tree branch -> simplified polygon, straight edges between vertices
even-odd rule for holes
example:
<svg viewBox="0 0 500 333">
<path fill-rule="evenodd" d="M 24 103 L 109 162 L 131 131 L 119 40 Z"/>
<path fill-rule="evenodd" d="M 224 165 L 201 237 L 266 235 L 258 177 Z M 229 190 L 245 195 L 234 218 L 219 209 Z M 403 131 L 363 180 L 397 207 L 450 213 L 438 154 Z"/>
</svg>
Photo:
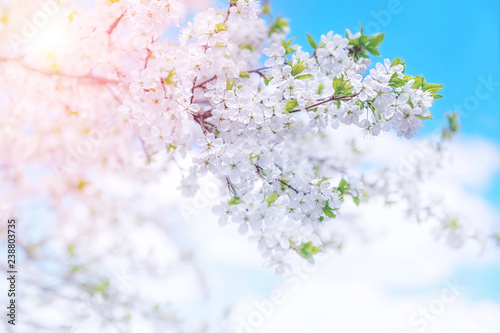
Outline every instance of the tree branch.
<svg viewBox="0 0 500 333">
<path fill-rule="evenodd" d="M 89 73 L 85 75 L 76 75 L 55 71 L 49 71 L 33 67 L 23 62 L 18 59 L 12 59 L 0 58 L 0 62 L 5 62 L 12 61 L 18 63 L 22 67 L 28 70 L 33 71 L 46 76 L 59 76 L 68 78 L 72 78 L 80 80 L 84 80 L 90 81 L 94 83 L 101 84 L 113 83 L 114 84 L 119 83 L 119 81 L 98 76 L 93 75 Z"/>
<path fill-rule="evenodd" d="M 343 96 L 336 96 L 334 95 L 327 99 L 316 103 L 312 105 L 305 107 L 305 110 L 309 110 L 310 109 L 329 102 L 334 101 L 341 101 L 350 100 L 355 97 L 359 95 L 357 94 L 351 94 L 353 95 Z M 289 113 L 293 113 L 302 111 L 302 109 L 295 109 L 288 112 Z"/>
<path fill-rule="evenodd" d="M 112 24 L 108 29 L 107 32 L 108 36 L 109 34 L 110 36 L 115 29 L 121 20 L 124 16 L 125 12 L 123 12 Z"/>
<path fill-rule="evenodd" d="M 194 88 L 200 88 L 202 87 L 207 83 L 211 81 L 216 79 L 217 77 L 217 75 L 214 75 L 213 77 L 202 82 L 194 86 Z M 194 89 L 193 90 L 194 92 Z"/>
<path fill-rule="evenodd" d="M 234 196 L 239 200 L 240 200 L 240 198 L 237 193 L 235 188 L 230 178 L 228 177 L 230 176 L 226 176 L 226 181 L 227 185 Z"/>
</svg>

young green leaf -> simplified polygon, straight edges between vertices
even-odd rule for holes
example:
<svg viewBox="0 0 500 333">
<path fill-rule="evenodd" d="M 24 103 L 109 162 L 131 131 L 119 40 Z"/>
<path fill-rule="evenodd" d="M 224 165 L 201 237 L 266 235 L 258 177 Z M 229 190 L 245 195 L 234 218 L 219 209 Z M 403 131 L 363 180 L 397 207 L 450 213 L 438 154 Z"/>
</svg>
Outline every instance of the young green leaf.
<svg viewBox="0 0 500 333">
<path fill-rule="evenodd" d="M 422 120 L 429 120 L 433 119 L 433 116 L 432 115 L 426 116 L 421 115 L 417 115 L 418 118 Z"/>
<path fill-rule="evenodd" d="M 270 194 L 266 201 L 267 201 L 268 205 L 269 206 L 277 200 L 279 196 L 276 192 L 274 192 Z"/>
<path fill-rule="evenodd" d="M 347 182 L 343 177 L 339 183 L 338 188 L 339 191 L 344 191 L 347 187 Z"/>
<path fill-rule="evenodd" d="M 233 89 L 235 82 L 236 81 L 231 82 L 227 76 L 226 79 L 226 90 L 230 91 L 231 90 Z"/>
<path fill-rule="evenodd" d="M 363 32 L 363 27 L 361 23 L 362 22 L 358 22 L 360 27 L 360 31 L 361 35 L 365 34 Z"/>
<path fill-rule="evenodd" d="M 322 208 L 323 213 L 330 218 L 334 218 L 337 216 L 333 213 L 333 209 L 330 207 L 329 206 L 329 201 L 327 200 L 325 205 L 326 206 Z"/>
<path fill-rule="evenodd" d="M 373 55 L 376 56 L 380 56 L 380 54 L 376 47 L 371 46 L 367 46 L 366 49 L 368 51 Z"/>
<path fill-rule="evenodd" d="M 406 64 L 403 60 L 398 57 L 396 57 L 391 63 L 391 67 L 398 65 L 402 65 L 403 67 L 402 73 L 404 73 L 406 69 Z"/>
<path fill-rule="evenodd" d="M 352 94 L 354 88 L 345 80 L 343 74 L 340 78 L 336 77 L 333 79 L 332 86 L 335 91 L 335 96 L 347 96 Z"/>
<path fill-rule="evenodd" d="M 298 102 L 296 100 L 292 100 L 288 102 L 287 103 L 285 107 L 285 109 L 286 113 L 287 113 L 293 110 L 298 106 Z"/>
<path fill-rule="evenodd" d="M 273 33 L 284 32 L 284 28 L 287 27 L 288 27 L 288 21 L 280 16 L 279 14 L 275 21 L 271 24 L 268 35 L 271 36 Z"/>
<path fill-rule="evenodd" d="M 417 89 L 422 87 L 425 82 L 425 80 L 423 76 L 416 76 L 418 77 L 414 77 L 414 82 L 412 86 L 412 88 Z"/>
<path fill-rule="evenodd" d="M 413 77 L 409 76 L 404 76 L 403 78 L 399 78 L 398 75 L 398 73 L 393 73 L 389 81 L 389 84 L 390 86 L 395 88 L 404 86 L 409 80 L 409 79 Z"/>
<path fill-rule="evenodd" d="M 297 248 L 297 253 L 303 258 L 310 262 L 310 263 L 314 264 L 314 260 L 313 255 L 316 254 L 321 251 L 321 248 L 319 247 L 314 246 L 311 241 L 300 245 L 298 249 Z"/>
<path fill-rule="evenodd" d="M 444 86 L 440 84 L 424 83 L 423 88 L 424 91 L 428 91 L 431 93 L 436 93 L 440 90 L 444 88 Z"/>
<path fill-rule="evenodd" d="M 300 75 L 296 77 L 295 78 L 295 79 L 299 79 L 301 80 L 313 77 L 313 75 L 311 74 L 303 74 L 305 75 Z"/>
<path fill-rule="evenodd" d="M 322 92 L 324 88 L 324 84 L 322 83 L 320 83 L 318 87 L 317 93 L 319 94 L 317 95 L 321 95 Z"/>
<path fill-rule="evenodd" d="M 296 51 L 297 47 L 297 45 L 291 45 L 291 44 L 295 38 L 292 38 L 287 41 L 283 40 L 281 42 L 282 45 L 285 50 L 285 55 L 291 54 L 292 53 Z"/>
<path fill-rule="evenodd" d="M 319 47 L 318 46 L 313 37 L 307 33 L 307 38 L 308 42 L 313 49 L 315 50 Z"/>
<path fill-rule="evenodd" d="M 299 63 L 295 64 L 292 68 L 291 75 L 294 76 L 295 76 L 303 72 L 306 68 L 300 61 Z"/>
<path fill-rule="evenodd" d="M 239 198 L 238 200 L 238 197 L 234 196 L 234 197 L 230 199 L 228 203 L 229 205 L 233 205 L 238 204 L 242 202 Z"/>
<path fill-rule="evenodd" d="M 226 23 L 222 22 L 217 24 L 216 23 L 216 27 L 215 31 L 217 32 L 226 31 L 228 30 L 228 27 Z"/>
<path fill-rule="evenodd" d="M 370 46 L 376 48 L 379 46 L 380 46 L 384 39 L 385 35 L 384 33 L 378 33 L 368 37 L 368 46 Z"/>
</svg>

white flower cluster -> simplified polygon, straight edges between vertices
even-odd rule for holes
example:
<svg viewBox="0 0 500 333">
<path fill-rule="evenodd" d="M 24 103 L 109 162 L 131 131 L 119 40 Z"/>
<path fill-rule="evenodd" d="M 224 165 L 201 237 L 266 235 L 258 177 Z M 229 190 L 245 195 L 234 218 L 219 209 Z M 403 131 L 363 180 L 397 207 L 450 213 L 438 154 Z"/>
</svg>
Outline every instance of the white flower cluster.
<svg viewBox="0 0 500 333">
<path fill-rule="evenodd" d="M 365 36 L 359 33 L 346 38 L 331 32 L 321 37 L 319 45 L 312 41 L 315 50 L 312 55 L 290 41 L 278 39 L 284 36 L 283 29 L 268 28 L 260 15 L 256 1 L 231 1 L 229 9 L 221 11 L 211 8 L 197 15 L 180 34 L 180 46 L 172 47 L 168 41 L 153 41 L 147 45 L 147 58 L 134 69 L 128 78 L 132 97 L 126 100 L 148 155 L 165 149 L 180 152 L 183 157 L 190 144 L 189 123 L 197 123 L 203 135 L 197 142 L 201 149 L 194 159 L 200 177 L 209 171 L 226 182 L 231 197 L 213 209 L 223 225 L 229 220 L 240 225 L 240 234 L 251 233 L 258 243 L 263 255 L 278 265 L 277 271 L 282 272 L 285 264 L 284 256 L 294 250 L 309 260 L 322 246 L 320 232 L 322 225 L 339 213 L 344 194 L 350 195 L 358 201 L 361 191 L 345 181 L 346 173 L 333 173 L 321 169 L 316 161 L 304 161 L 302 156 L 294 153 L 293 145 L 301 134 L 323 132 L 329 124 L 334 130 L 341 124 L 359 126 L 366 134 L 374 136 L 393 127 L 400 136 L 411 138 L 423 124 L 421 120 L 430 117 L 429 109 L 434 99 L 429 91 L 424 89 L 425 80 L 404 75 L 405 64 L 398 59 L 392 62 L 385 60 L 366 73 L 370 61 L 367 56 L 357 57 L 353 53 L 363 54 L 363 44 L 370 52 L 383 40 L 383 35 Z M 126 17 L 152 29 L 161 25 L 164 15 L 133 15 L 129 11 Z M 267 57 L 263 67 L 258 68 L 261 48 Z"/>
<path fill-rule="evenodd" d="M 60 44 L 25 57 L 11 57 L 5 61 L 4 76 L 26 78 L 4 85 L 13 98 L 7 102 L 21 115 L 25 112 L 15 100 L 27 87 L 38 99 L 48 101 L 43 105 L 52 116 L 33 120 L 33 128 L 45 128 L 44 144 L 26 158 L 35 161 L 73 161 L 60 142 L 73 147 L 81 145 L 79 133 L 94 133 L 88 129 L 106 128 L 107 140 L 91 152 L 96 158 L 87 158 L 84 145 L 74 171 L 64 183 L 43 179 L 59 198 L 69 192 L 84 196 L 86 189 L 92 188 L 92 169 L 96 175 L 119 171 L 132 175 L 138 164 L 128 152 L 130 146 L 142 150 L 148 162 L 155 161 L 155 154 L 167 152 L 172 160 L 178 155 L 184 158 L 195 141 L 200 146 L 193 160 L 196 168 L 181 183 L 183 193 L 192 194 L 197 190 L 196 178 L 210 172 L 228 185 L 229 197 L 214 209 L 223 224 L 229 221 L 239 224 L 240 233 L 257 237 L 261 252 L 283 271 L 287 256 L 296 252 L 308 260 L 325 246 L 320 233 L 325 223 L 339 215 L 344 198 L 349 195 L 358 205 L 363 196 L 361 177 L 347 167 L 341 167 L 324 157 L 316 157 L 306 151 L 303 137 L 336 130 L 341 125 L 359 127 L 366 135 L 375 136 L 392 128 L 407 139 L 419 131 L 422 121 L 431 117 L 429 110 L 441 85 L 425 83 L 424 77 L 405 75 L 405 63 L 398 58 L 371 66 L 368 52 L 376 56 L 384 34 L 368 35 L 347 33 L 345 37 L 329 31 L 318 43 L 309 35 L 308 40 L 314 51 L 309 53 L 285 38 L 289 30 L 287 21 L 280 17 L 267 23 L 256 0 L 230 0 L 228 9 L 207 8 L 182 28 L 178 40 L 172 40 L 165 32 L 169 25 L 178 23 L 186 10 L 181 0 L 139 0 L 105 1 L 98 1 L 98 16 L 83 8 L 76 8 L 62 21 Z M 44 82 L 50 79 L 54 94 L 47 95 Z M 113 118 L 110 126 L 102 124 L 105 117 Z M 22 127 L 20 120 L 8 119 Z M 39 66 L 29 65 L 30 58 Z M 39 142 L 37 137 L 24 139 Z"/>
</svg>

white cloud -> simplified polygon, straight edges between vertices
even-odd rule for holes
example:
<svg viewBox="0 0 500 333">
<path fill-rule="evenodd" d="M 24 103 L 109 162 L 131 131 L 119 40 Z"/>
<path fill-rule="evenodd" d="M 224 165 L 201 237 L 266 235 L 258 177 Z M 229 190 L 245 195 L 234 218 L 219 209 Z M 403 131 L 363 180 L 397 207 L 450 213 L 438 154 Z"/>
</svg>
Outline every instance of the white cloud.
<svg viewBox="0 0 500 333">
<path fill-rule="evenodd" d="M 402 333 L 422 332 L 437 333 L 449 332 L 458 333 L 474 331 L 491 333 L 500 331 L 500 304 L 489 301 L 472 301 L 473 291 L 466 290 L 450 303 L 444 302 L 440 295 L 447 287 L 446 282 L 453 282 L 453 272 L 459 264 L 472 263 L 486 265 L 498 262 L 499 254 L 492 248 L 479 257 L 479 247 L 472 244 L 460 249 L 451 249 L 434 238 L 434 227 L 430 224 L 405 221 L 403 210 L 371 204 L 364 207 L 352 223 L 366 231 L 370 241 L 366 243 L 360 238 L 349 241 L 343 251 L 318 264 L 317 271 L 305 278 L 294 291 L 290 289 L 290 283 L 279 284 L 272 276 L 267 276 L 268 282 L 264 287 L 266 275 L 259 267 L 260 259 L 255 248 L 230 228 L 220 229 L 212 217 L 203 216 L 203 223 L 195 222 L 201 235 L 199 247 L 204 252 L 205 268 L 210 271 L 211 264 L 233 267 L 235 271 L 244 271 L 246 275 L 236 273 L 232 276 L 225 276 L 224 286 L 218 285 L 216 298 L 238 299 L 238 295 L 234 294 L 234 285 L 252 289 L 253 295 L 242 291 L 233 316 L 234 324 L 253 315 L 254 323 L 260 321 L 255 302 L 265 302 L 270 299 L 269 280 L 274 284 L 274 289 L 284 293 L 285 302 L 280 305 L 276 304 L 269 318 L 262 314 L 263 323 L 254 329 L 255 333 L 296 332 L 369 332 Z M 444 171 L 437 173 L 427 189 L 441 191 L 445 202 L 465 216 L 491 227 L 498 219 L 498 212 L 484 199 L 470 192 L 466 186 L 474 185 L 478 189 L 484 188 L 499 169 L 500 160 L 497 147 L 485 141 L 476 139 L 458 141 L 451 148 L 453 159 Z M 384 158 L 384 162 L 397 161 L 400 154 L 407 154 L 417 147 L 416 143 L 397 139 L 387 136 L 372 146 L 379 146 L 384 148 L 370 150 L 373 158 Z M 430 320 L 419 314 L 420 308 L 430 308 Z M 415 290 L 415 293 L 395 295 L 393 290 Z M 224 295 L 224 289 L 231 290 L 232 295 Z M 443 303 L 443 313 L 436 315 L 440 310 Z M 215 267 L 212 276 L 218 276 Z M 232 274 L 230 270 L 224 274 Z"/>
</svg>

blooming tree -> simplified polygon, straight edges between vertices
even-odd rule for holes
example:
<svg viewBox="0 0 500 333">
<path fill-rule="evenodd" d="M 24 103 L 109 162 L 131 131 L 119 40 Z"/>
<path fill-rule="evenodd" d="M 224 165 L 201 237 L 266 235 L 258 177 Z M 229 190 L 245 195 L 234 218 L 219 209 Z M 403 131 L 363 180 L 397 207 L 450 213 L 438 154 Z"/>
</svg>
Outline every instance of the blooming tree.
<svg viewBox="0 0 500 333">
<path fill-rule="evenodd" d="M 137 213 L 132 199 L 145 194 L 131 189 L 154 183 L 186 158 L 193 163 L 183 173 L 180 189 L 187 197 L 196 194 L 199 178 L 209 173 L 226 188 L 225 199 L 212 208 L 222 225 L 231 222 L 239 225 L 239 232 L 255 241 L 267 264 L 280 274 L 291 268 L 293 259 L 302 257 L 313 263 L 317 252 L 339 247 L 341 241 L 332 235 L 332 222 L 341 216 L 344 203 L 351 201 L 358 206 L 369 200 L 397 201 L 407 204 L 411 214 L 420 219 L 435 218 L 453 245 L 460 245 L 468 235 L 458 222 L 418 196 L 419 177 L 436 167 L 445 145 L 458 129 L 457 115 L 448 115 L 448 126 L 430 146 L 437 163 L 422 163 L 412 176 L 391 173 L 383 168 L 364 170 L 359 167 L 356 139 L 344 140 L 345 129 L 361 132 L 362 140 L 393 131 L 408 140 L 432 117 L 430 109 L 442 86 L 407 73 L 405 62 L 399 58 L 372 63 L 371 58 L 380 56 L 378 49 L 385 34 L 365 35 L 362 28 L 356 33 L 335 34 L 330 31 L 317 40 L 308 35 L 310 53 L 288 38 L 288 21 L 280 16 L 272 18 L 268 4 L 262 8 L 256 0 L 230 0 L 225 8 L 200 8 L 190 23 L 182 20 L 187 11 L 204 5 L 180 0 L 98 0 L 91 6 L 74 1 L 53 0 L 43 3 L 21 0 L 0 4 L 0 104 L 3 110 L 0 151 L 2 211 L 5 216 L 17 215 L 25 200 L 42 200 L 62 222 L 74 219 L 102 221 L 102 228 L 113 230 L 114 219 L 128 227 L 133 225 L 127 214 L 142 214 L 155 221 L 161 221 L 161 210 Z M 81 236 L 68 231 L 72 246 L 58 245 L 58 251 L 78 252 Z M 172 38 L 170 26 L 183 26 L 177 38 Z M 88 289 L 98 293 L 107 286 L 97 283 Z M 26 241 L 25 251 L 36 259 L 36 252 Z M 109 244 L 93 253 L 98 255 L 117 244 Z M 65 222 L 57 225 L 65 233 Z M 113 190 L 111 183 L 124 185 Z"/>
</svg>

